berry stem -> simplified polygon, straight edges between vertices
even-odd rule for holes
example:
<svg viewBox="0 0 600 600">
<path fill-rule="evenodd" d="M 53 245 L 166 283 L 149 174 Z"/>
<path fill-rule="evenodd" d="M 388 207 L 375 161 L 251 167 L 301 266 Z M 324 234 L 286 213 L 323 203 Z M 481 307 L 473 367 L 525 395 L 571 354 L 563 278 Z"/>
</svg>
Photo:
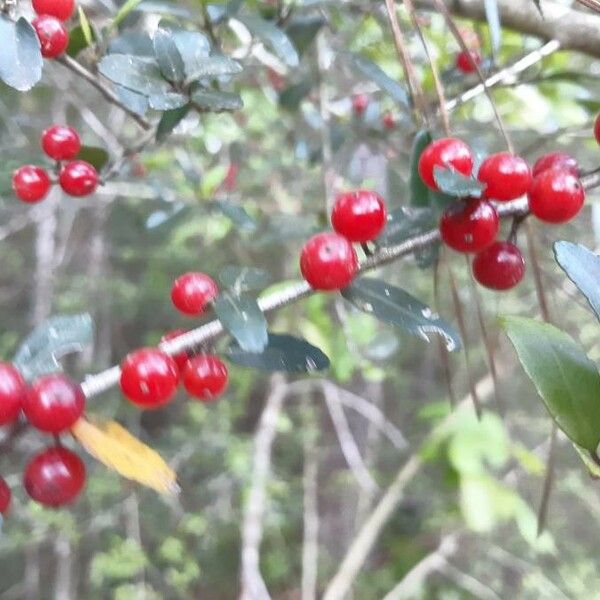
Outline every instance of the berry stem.
<svg viewBox="0 0 600 600">
<path fill-rule="evenodd" d="M 363 242 L 360 244 L 363 251 L 367 257 L 371 257 L 373 255 L 373 251 L 370 247 L 368 243 L 369 242 Z"/>
</svg>

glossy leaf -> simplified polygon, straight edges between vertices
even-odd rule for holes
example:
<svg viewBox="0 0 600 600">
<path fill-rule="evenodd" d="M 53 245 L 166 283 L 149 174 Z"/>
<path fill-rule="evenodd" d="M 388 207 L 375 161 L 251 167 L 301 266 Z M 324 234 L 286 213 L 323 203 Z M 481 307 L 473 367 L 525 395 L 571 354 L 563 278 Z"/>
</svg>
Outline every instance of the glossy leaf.
<svg viewBox="0 0 600 600">
<path fill-rule="evenodd" d="M 296 67 L 299 63 L 299 57 L 297 52 L 290 40 L 284 32 L 272 23 L 261 18 L 255 15 L 236 15 L 236 19 L 240 21 L 247 27 L 251 34 L 257 37 L 277 55 L 284 63 L 290 67 Z"/>
<path fill-rule="evenodd" d="M 149 108 L 149 104 L 148 97 L 142 94 L 133 91 L 119 85 L 114 85 L 118 96 L 122 103 L 135 113 L 141 116 L 145 115 Z"/>
<path fill-rule="evenodd" d="M 192 81 L 204 78 L 212 78 L 220 76 L 239 74 L 242 70 L 241 64 L 228 57 L 220 55 L 211 56 L 195 61 L 194 70 L 188 69 L 187 80 Z"/>
<path fill-rule="evenodd" d="M 146 95 L 159 94 L 170 90 L 171 85 L 163 78 L 157 63 L 153 60 L 145 57 L 117 54 L 109 54 L 100 61 L 99 68 L 100 73 L 115 83 L 133 91 Z"/>
<path fill-rule="evenodd" d="M 234 337 L 242 350 L 249 352 L 261 352 L 267 344 L 268 339 L 267 330 L 267 321 L 255 298 L 245 295 L 234 295 L 226 293 L 221 295 L 214 301 L 214 311 L 227 331 Z"/>
<path fill-rule="evenodd" d="M 354 68 L 374 82 L 380 89 L 384 91 L 393 99 L 398 103 L 408 108 L 410 105 L 409 98 L 406 89 L 400 84 L 385 73 L 380 67 L 370 60 L 365 57 L 358 55 L 351 55 L 351 63 Z"/>
<path fill-rule="evenodd" d="M 502 326 L 516 350 L 519 360 L 538 391 L 548 410 L 560 429 L 575 443 L 590 451 L 595 452 L 600 440 L 600 376 L 594 364 L 586 355 L 583 349 L 567 334 L 550 324 L 523 317 L 510 316 L 501 319 Z"/>
<path fill-rule="evenodd" d="M 0 42 L 1 46 L 0 57 L 0 79 L 9 86 L 19 91 L 26 91 L 32 88 L 41 78 L 43 64 L 39 40 L 35 31 L 30 23 L 23 17 L 14 22 L 4 15 L 0 13 Z"/>
<path fill-rule="evenodd" d="M 430 308 L 403 290 L 399 288 L 374 278 L 361 277 L 341 292 L 343 296 L 356 307 L 382 321 L 399 327 L 429 342 L 429 333 L 435 333 L 442 336 L 449 352 L 461 349 L 462 343 L 459 335 L 451 325 L 432 312 Z"/>
<path fill-rule="evenodd" d="M 154 34 L 153 41 L 154 54 L 162 74 L 167 80 L 177 84 L 182 83 L 185 78 L 185 72 L 184 63 L 174 39 L 171 33 L 163 28 L 159 27 Z"/>
<path fill-rule="evenodd" d="M 328 357 L 318 348 L 304 340 L 290 335 L 269 333 L 267 347 L 260 353 L 253 353 L 245 352 L 236 346 L 229 347 L 226 356 L 229 360 L 236 364 L 247 367 L 264 370 L 269 372 L 282 371 L 294 373 L 303 373 L 327 369 L 330 364 Z"/>
<path fill-rule="evenodd" d="M 312 88 L 312 81 L 306 79 L 298 83 L 288 87 L 281 92 L 279 96 L 279 103 L 281 107 L 293 112 L 297 111 L 302 101 L 310 92 Z"/>
<path fill-rule="evenodd" d="M 231 265 L 226 265 L 219 273 L 219 280 L 223 287 L 229 288 L 238 294 L 245 291 L 262 289 L 271 282 L 271 278 L 268 272 L 262 269 L 254 267 L 246 267 Z"/>
<path fill-rule="evenodd" d="M 156 136 L 156 140 L 160 142 L 166 138 L 187 115 L 191 107 L 191 104 L 187 104 L 177 109 L 165 111 L 162 116 L 157 127 Z"/>
<path fill-rule="evenodd" d="M 302 55 L 307 50 L 314 40 L 319 31 L 326 23 L 326 19 L 320 15 L 310 15 L 306 16 L 302 16 L 292 19 L 286 28 L 286 33 L 293 43 L 298 52 Z"/>
<path fill-rule="evenodd" d="M 192 100 L 197 109 L 217 112 L 238 110 L 243 107 L 243 103 L 241 97 L 237 94 L 229 92 L 214 91 L 201 88 L 192 93 Z"/>
<path fill-rule="evenodd" d="M 257 227 L 257 223 L 248 213 L 243 206 L 226 200 L 216 200 L 211 204 L 240 228 L 249 231 L 254 231 Z"/>
<path fill-rule="evenodd" d="M 69 35 L 69 43 L 66 52 L 69 56 L 75 57 L 80 52 L 90 45 L 88 41 L 81 25 L 79 25 L 70 30 Z M 95 42 L 95 36 L 93 31 L 91 28 L 90 30 L 92 37 L 92 42 Z"/>
<path fill-rule="evenodd" d="M 459 172 L 452 169 L 434 166 L 434 179 L 440 190 L 445 194 L 455 197 L 480 197 L 485 185 L 473 178 L 466 176 Z"/>
<path fill-rule="evenodd" d="M 76 158 L 86 161 L 91 164 L 99 171 L 107 164 L 109 157 L 107 151 L 100 147 L 82 146 Z"/>
<path fill-rule="evenodd" d="M 156 110 L 162 111 L 178 109 L 188 104 L 189 98 L 183 94 L 170 92 L 159 94 L 152 94 L 148 99 L 150 107 Z"/>
<path fill-rule="evenodd" d="M 210 44 L 206 36 L 200 32 L 177 29 L 170 29 L 172 37 L 183 60 L 186 78 L 188 81 L 192 79 L 194 73 L 198 71 L 203 63 L 210 54 Z"/>
<path fill-rule="evenodd" d="M 127 31 L 110 41 L 108 47 L 109 54 L 124 54 L 150 57 L 154 57 L 154 49 L 152 40 L 147 34 L 134 31 Z"/>
<path fill-rule="evenodd" d="M 409 170 L 410 169 L 409 181 L 410 193 L 410 205 L 417 207 L 425 207 L 429 206 L 430 202 L 429 188 L 425 184 L 421 178 L 418 171 L 418 165 L 421 154 L 425 149 L 433 140 L 431 133 L 427 130 L 419 130 L 416 135 L 411 149 Z"/>
</svg>

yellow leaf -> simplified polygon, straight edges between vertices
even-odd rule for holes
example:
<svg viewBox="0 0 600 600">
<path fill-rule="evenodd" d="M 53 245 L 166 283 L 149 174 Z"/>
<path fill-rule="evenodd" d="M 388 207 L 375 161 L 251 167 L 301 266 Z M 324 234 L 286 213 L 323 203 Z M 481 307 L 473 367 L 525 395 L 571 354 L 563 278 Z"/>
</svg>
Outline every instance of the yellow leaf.
<svg viewBox="0 0 600 600">
<path fill-rule="evenodd" d="M 162 493 L 176 494 L 179 490 L 174 471 L 168 466 L 158 453 L 133 436 L 119 424 L 113 421 L 95 424 L 81 417 L 71 429 L 73 435 L 91 455 L 108 467 L 128 479 L 135 481 Z"/>
</svg>

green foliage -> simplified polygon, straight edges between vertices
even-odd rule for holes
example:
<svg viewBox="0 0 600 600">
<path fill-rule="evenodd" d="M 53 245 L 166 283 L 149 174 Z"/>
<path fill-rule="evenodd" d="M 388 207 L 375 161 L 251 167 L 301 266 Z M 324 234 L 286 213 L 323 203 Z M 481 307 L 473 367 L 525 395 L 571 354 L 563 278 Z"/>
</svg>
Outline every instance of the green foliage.
<svg viewBox="0 0 600 600">
<path fill-rule="evenodd" d="M 3 46 L 0 56 L 0 79 L 6 84 L 19 91 L 28 91 L 40 80 L 42 73 L 42 59 L 38 37 L 31 24 L 23 17 L 14 22 L 4 15 L 0 13 L 0 36 Z"/>
</svg>

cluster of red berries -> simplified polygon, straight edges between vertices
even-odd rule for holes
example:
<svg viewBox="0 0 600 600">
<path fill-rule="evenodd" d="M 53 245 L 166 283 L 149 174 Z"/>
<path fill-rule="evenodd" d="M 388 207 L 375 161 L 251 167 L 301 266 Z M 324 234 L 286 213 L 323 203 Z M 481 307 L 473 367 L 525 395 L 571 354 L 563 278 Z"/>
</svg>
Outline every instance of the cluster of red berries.
<svg viewBox="0 0 600 600">
<path fill-rule="evenodd" d="M 474 253 L 473 272 L 477 281 L 488 288 L 499 290 L 510 289 L 519 283 L 524 274 L 525 264 L 519 249 L 510 241 L 496 241 L 499 230 L 499 220 L 494 202 L 505 202 L 527 195 L 531 214 L 544 222 L 556 224 L 565 222 L 576 216 L 584 204 L 585 191 L 578 177 L 579 171 L 576 161 L 568 155 L 557 152 L 541 156 L 531 171 L 524 159 L 507 152 L 501 152 L 490 156 L 482 162 L 476 177 L 484 185 L 481 198 L 466 198 L 453 203 L 442 215 L 440 222 L 441 239 L 451 248 L 461 253 Z M 425 184 L 433 190 L 439 191 L 434 175 L 435 167 L 449 169 L 470 177 L 473 169 L 474 159 L 472 151 L 464 141 L 456 138 L 444 138 L 432 142 L 421 155 L 418 167 L 419 173 Z"/>
<path fill-rule="evenodd" d="M 180 381 L 191 396 L 205 402 L 215 401 L 225 390 L 228 383 L 228 370 L 219 357 L 205 353 L 191 356 L 186 352 L 170 356 L 158 348 L 143 348 L 129 354 L 122 363 L 120 383 L 123 393 L 132 403 L 147 409 L 161 407 L 170 401 L 176 393 Z M 189 272 L 179 277 L 174 281 L 171 292 L 172 302 L 179 311 L 188 316 L 201 316 L 218 293 L 218 286 L 208 275 L 196 272 Z M 171 340 L 183 334 L 185 330 L 175 330 L 162 337 L 161 342 Z"/>
<path fill-rule="evenodd" d="M 470 74 L 475 73 L 482 62 L 482 58 L 479 52 L 475 50 L 468 51 L 461 51 L 456 55 L 455 66 L 457 70 L 464 74 Z"/>
<path fill-rule="evenodd" d="M 69 42 L 69 33 L 64 24 L 71 16 L 74 10 L 74 0 L 32 0 L 33 8 L 38 16 L 31 22 L 36 32 L 40 42 L 41 54 L 47 58 L 55 58 L 64 53 L 68 46 Z"/>
<path fill-rule="evenodd" d="M 99 182 L 98 174 L 94 166 L 83 160 L 74 160 L 81 148 L 79 133 L 73 127 L 58 125 L 53 125 L 43 132 L 41 138 L 41 147 L 46 155 L 58 163 L 58 183 L 67 194 L 78 197 L 86 196 L 94 192 Z M 22 201 L 28 203 L 37 203 L 44 199 L 48 193 L 53 182 L 47 170 L 41 167 L 33 165 L 25 165 L 13 171 L 12 186 L 17 197 Z"/>
<path fill-rule="evenodd" d="M 317 234 L 308 240 L 301 251 L 300 266 L 303 276 L 313 289 L 329 291 L 342 289 L 350 284 L 358 271 L 358 258 L 352 243 L 360 243 L 364 244 L 373 240 L 380 234 L 386 224 L 387 214 L 384 200 L 374 191 L 359 190 L 340 193 L 336 197 L 331 216 L 331 221 L 335 232 L 326 232 Z"/>
<path fill-rule="evenodd" d="M 0 426 L 11 424 L 24 417 L 31 426 L 44 433 L 56 436 L 70 429 L 83 414 L 85 407 L 85 397 L 79 385 L 62 374 L 53 374 L 40 377 L 29 386 L 15 367 L 9 363 L 1 362 L 0 367 Z M 85 464 L 75 453 L 57 443 L 35 454 L 26 465 L 23 480 L 25 490 L 30 497 L 44 506 L 57 507 L 73 502 L 84 487 L 86 475 Z M 11 493 L 5 481 L 0 478 L 0 512 L 4 513 L 10 505 Z"/>
<path fill-rule="evenodd" d="M 357 117 L 361 117 L 366 110 L 369 104 L 369 95 L 362 93 L 355 95 L 352 99 L 352 109 Z M 385 129 L 392 130 L 396 128 L 396 119 L 391 111 L 385 111 L 382 116 L 382 124 Z"/>
</svg>

